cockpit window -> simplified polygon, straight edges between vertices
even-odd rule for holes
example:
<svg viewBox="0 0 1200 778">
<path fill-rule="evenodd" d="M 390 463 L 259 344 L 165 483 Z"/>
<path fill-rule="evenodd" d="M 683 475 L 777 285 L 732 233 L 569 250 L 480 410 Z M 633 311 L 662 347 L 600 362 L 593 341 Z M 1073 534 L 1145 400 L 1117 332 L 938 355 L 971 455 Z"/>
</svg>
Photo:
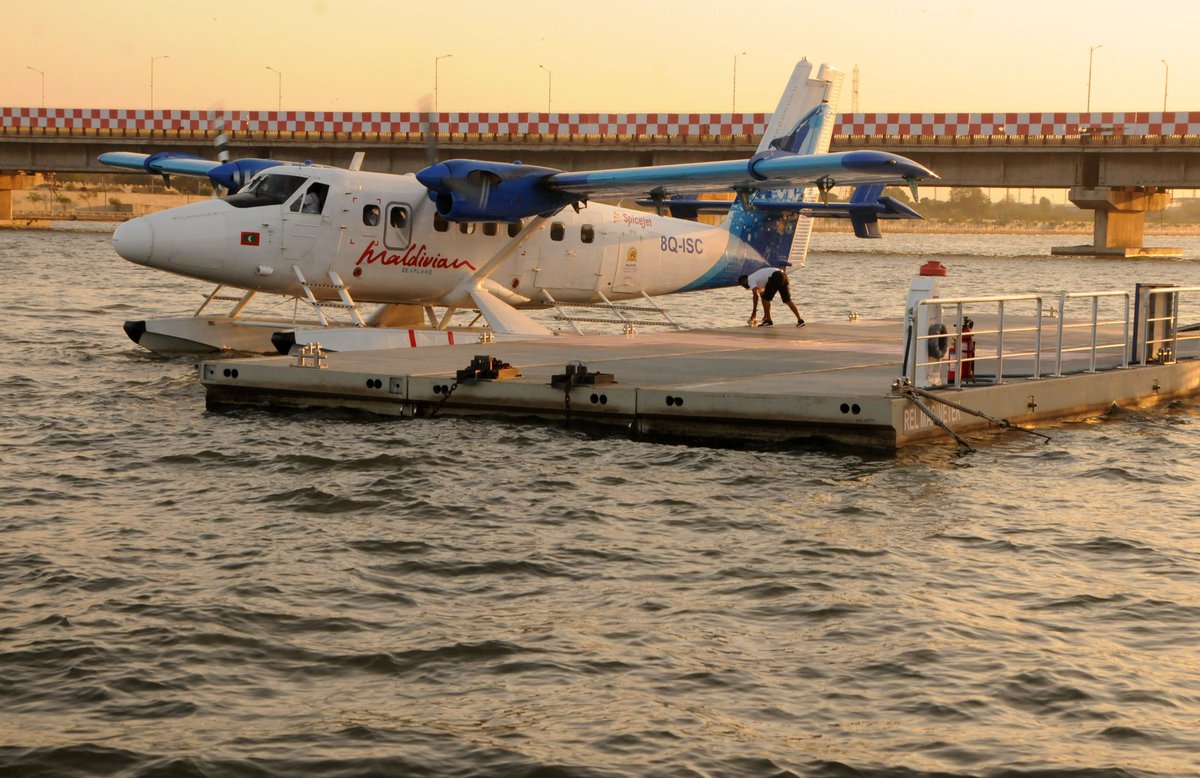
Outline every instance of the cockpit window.
<svg viewBox="0 0 1200 778">
<path fill-rule="evenodd" d="M 323 210 L 329 187 L 326 183 L 312 183 L 301 197 L 297 198 L 290 207 L 290 211 L 308 214 L 320 214 Z"/>
<path fill-rule="evenodd" d="M 280 205 L 287 201 L 308 179 L 302 176 L 275 173 L 263 175 L 254 178 L 240 192 L 221 198 L 235 207 L 255 207 L 269 205 Z"/>
</svg>

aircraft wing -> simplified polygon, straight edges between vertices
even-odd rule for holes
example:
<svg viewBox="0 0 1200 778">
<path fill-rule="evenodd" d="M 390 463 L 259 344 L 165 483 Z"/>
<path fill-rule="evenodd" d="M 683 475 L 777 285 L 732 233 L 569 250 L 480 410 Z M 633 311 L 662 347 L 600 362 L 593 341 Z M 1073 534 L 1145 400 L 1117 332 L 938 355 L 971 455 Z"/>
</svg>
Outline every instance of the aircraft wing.
<svg viewBox="0 0 1200 778">
<path fill-rule="evenodd" d="M 757 156 L 752 159 L 663 166 L 560 173 L 551 176 L 543 182 L 547 189 L 590 198 L 602 198 L 652 194 L 658 196 L 680 193 L 777 189 L 872 184 L 909 184 L 937 177 L 932 171 L 904 157 L 880 151 L 855 151 L 829 154 Z"/>
<path fill-rule="evenodd" d="M 806 154 L 761 152 L 748 160 L 741 160 L 573 172 L 512 163 L 457 159 L 437 163 L 418 172 L 417 179 L 428 188 L 441 216 L 452 221 L 515 221 L 537 214 L 546 214 L 593 199 L 644 196 L 659 199 L 675 194 L 816 188 L 825 191 L 835 186 L 886 185 L 908 185 L 914 192 L 919 181 L 938 178 L 932 171 L 905 157 L 885 152 L 867 150 L 826 154 Z"/>
<path fill-rule="evenodd" d="M 166 179 L 173 175 L 179 175 L 206 178 L 231 193 L 235 193 L 260 170 L 290 163 L 274 160 L 246 158 L 229 161 L 208 160 L 183 152 L 162 152 L 154 154 L 146 154 L 127 152 L 106 152 L 98 156 L 98 161 L 107 166 L 161 175 Z"/>
<path fill-rule="evenodd" d="M 222 164 L 220 161 L 207 160 L 191 155 L 175 153 L 153 155 L 127 152 L 106 152 L 98 157 L 101 163 L 109 166 L 132 170 L 168 175 L 181 175 L 201 177 L 207 177 L 210 171 Z"/>
</svg>

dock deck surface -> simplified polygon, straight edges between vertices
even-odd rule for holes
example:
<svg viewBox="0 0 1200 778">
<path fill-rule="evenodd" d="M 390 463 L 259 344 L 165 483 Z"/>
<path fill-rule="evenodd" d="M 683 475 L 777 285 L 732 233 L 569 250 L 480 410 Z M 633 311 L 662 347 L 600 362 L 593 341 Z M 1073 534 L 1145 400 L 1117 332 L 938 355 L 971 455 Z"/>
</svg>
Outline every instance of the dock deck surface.
<svg viewBox="0 0 1200 778">
<path fill-rule="evenodd" d="M 325 352 L 326 368 L 299 367 L 293 356 L 203 362 L 201 369 L 211 408 L 249 404 L 273 407 L 345 407 L 401 416 L 472 413 L 582 419 L 646 434 L 742 443 L 749 441 L 775 442 L 814 437 L 887 450 L 946 434 L 892 385 L 902 373 L 902 323 L 898 320 L 865 321 L 812 323 L 805 327 L 737 328 L 583 336 L 343 353 Z M 1120 352 L 1105 352 L 1091 374 L 1086 353 L 1064 354 L 1064 376 L 1053 376 L 1054 355 L 1043 350 L 1039 378 L 1035 379 L 1032 357 L 1004 359 L 1004 382 L 995 383 L 995 361 L 980 342 L 979 385 L 936 390 L 954 402 L 1016 424 L 1030 424 L 1103 410 L 1114 404 L 1145 405 L 1200 390 L 1200 359 L 1119 369 Z M 514 379 L 460 383 L 445 400 L 445 391 L 478 354 L 508 362 L 521 373 Z M 613 377 L 613 383 L 554 388 L 550 381 L 575 362 Z M 987 420 L 934 402 L 941 420 L 959 432 L 991 426 Z"/>
</svg>

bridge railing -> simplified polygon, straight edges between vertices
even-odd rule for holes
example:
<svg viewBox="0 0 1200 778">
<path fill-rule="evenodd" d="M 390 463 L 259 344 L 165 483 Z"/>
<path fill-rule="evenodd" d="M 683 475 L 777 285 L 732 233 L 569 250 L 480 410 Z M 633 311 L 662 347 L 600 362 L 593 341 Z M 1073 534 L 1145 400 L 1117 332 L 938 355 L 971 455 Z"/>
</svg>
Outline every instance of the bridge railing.
<svg viewBox="0 0 1200 778">
<path fill-rule="evenodd" d="M 424 136 L 431 132 L 447 136 L 592 138 L 653 137 L 677 139 L 691 137 L 710 139 L 759 136 L 767 129 L 770 113 L 621 113 L 451 112 L 238 111 L 0 108 L 0 130 L 17 133 L 58 131 L 215 132 L 285 134 L 312 133 L 377 136 Z M 843 138 L 1089 138 L 1200 136 L 1200 112 L 1012 112 L 1008 113 L 866 113 L 842 114 L 835 127 L 835 136 Z"/>
</svg>

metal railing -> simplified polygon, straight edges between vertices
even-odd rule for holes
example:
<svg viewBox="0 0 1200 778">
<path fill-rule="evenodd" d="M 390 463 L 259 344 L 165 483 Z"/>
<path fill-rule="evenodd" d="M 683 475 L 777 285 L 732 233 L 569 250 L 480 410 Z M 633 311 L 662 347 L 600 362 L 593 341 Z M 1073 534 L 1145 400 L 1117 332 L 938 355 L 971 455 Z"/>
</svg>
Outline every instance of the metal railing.
<svg viewBox="0 0 1200 778">
<path fill-rule="evenodd" d="M 1180 341 L 1200 341 L 1200 329 L 1190 329 L 1182 336 L 1179 323 L 1181 295 L 1200 293 L 1200 287 L 1182 287 L 1164 286 L 1141 289 L 1143 299 L 1137 329 L 1139 342 L 1135 344 L 1136 352 L 1142 359 L 1157 361 L 1163 364 L 1173 364 L 1178 360 Z"/>
<path fill-rule="evenodd" d="M 949 385 L 962 389 L 965 364 L 972 367 L 981 361 L 995 362 L 994 384 L 1004 383 L 1006 359 L 1032 358 L 1032 380 L 1042 379 L 1043 341 L 1053 339 L 1048 350 L 1053 354 L 1054 368 L 1051 377 L 1063 376 L 1064 355 L 1083 353 L 1088 355 L 1086 372 L 1098 372 L 1098 357 L 1104 353 L 1120 352 L 1116 368 L 1128 368 L 1131 362 L 1173 364 L 1178 358 L 1180 341 L 1200 341 L 1200 327 L 1181 329 L 1179 321 L 1182 295 L 1200 293 L 1200 287 L 1161 287 L 1142 288 L 1135 328 L 1132 294 L 1126 291 L 1064 292 L 1057 295 L 1057 309 L 1045 310 L 1046 296 L 1036 294 L 980 297 L 935 298 L 919 301 L 916 305 L 930 307 L 930 316 L 921 316 L 916 309 L 910 311 L 910 322 L 946 320 L 946 328 L 923 333 L 910 325 L 912 335 L 908 347 L 918 356 L 905 366 L 906 377 L 918 386 L 917 373 L 923 368 L 946 366 L 950 375 Z M 969 312 L 981 317 L 980 306 L 995 306 L 994 326 L 964 329 L 964 322 L 970 322 Z M 995 348 L 987 354 L 965 353 L 963 337 L 968 336 L 977 344 L 980 337 L 994 338 Z M 952 349 L 931 348 L 931 342 L 949 337 Z M 1078 315 L 1078 302 L 1086 302 L 1086 313 Z M 1071 334 L 1084 330 L 1082 342 Z M 941 317 L 933 312 L 932 307 L 941 308 Z M 1103 306 L 1104 301 L 1116 301 L 1116 305 Z M 945 310 L 952 309 L 952 315 L 945 317 Z M 1111 332 L 1119 327 L 1120 337 Z M 1054 322 L 1052 331 L 1046 321 Z"/>
<path fill-rule="evenodd" d="M 1131 320 L 1130 293 L 1122 291 L 1087 293 L 1061 293 L 1059 298 L 1055 364 L 1054 376 L 1062 376 L 1062 357 L 1064 353 L 1079 352 L 1089 352 L 1089 366 L 1087 372 L 1095 373 L 1097 369 L 1097 353 L 1102 350 L 1111 349 L 1121 349 L 1122 354 L 1120 368 L 1129 367 L 1130 324 Z M 1067 304 L 1073 300 L 1090 300 L 1090 321 L 1067 324 Z M 1124 306 L 1123 316 L 1118 319 L 1099 319 L 1101 298 L 1119 298 L 1123 298 Z M 1088 345 L 1071 347 L 1064 346 L 1064 335 L 1067 330 L 1086 328 L 1090 330 L 1090 339 Z M 1123 324 L 1122 340 L 1116 342 L 1099 343 L 1098 339 L 1101 326 Z"/>
</svg>

